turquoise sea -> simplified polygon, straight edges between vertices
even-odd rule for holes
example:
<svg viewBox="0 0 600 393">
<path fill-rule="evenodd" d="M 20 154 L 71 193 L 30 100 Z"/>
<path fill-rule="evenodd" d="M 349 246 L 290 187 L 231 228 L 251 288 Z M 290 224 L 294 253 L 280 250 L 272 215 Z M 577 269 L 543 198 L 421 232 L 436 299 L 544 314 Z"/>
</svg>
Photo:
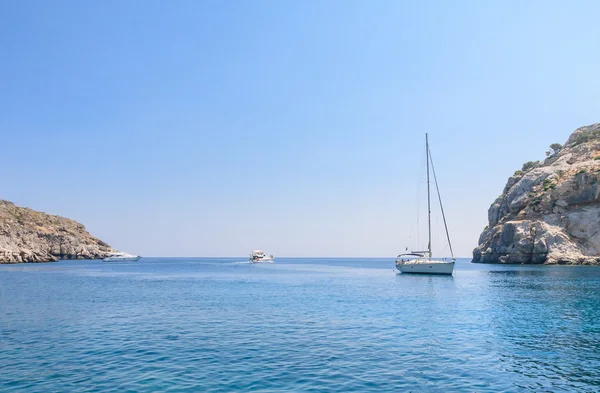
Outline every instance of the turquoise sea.
<svg viewBox="0 0 600 393">
<path fill-rule="evenodd" d="M 98 261 L 66 261 L 50 264 L 0 265 L 0 392 L 430 392 L 600 392 L 600 268 L 474 265 L 465 259 L 458 262 L 453 277 L 395 274 L 392 259 L 278 259 L 275 264 L 251 265 L 242 258 L 144 258 L 134 263 L 105 263 Z"/>
</svg>

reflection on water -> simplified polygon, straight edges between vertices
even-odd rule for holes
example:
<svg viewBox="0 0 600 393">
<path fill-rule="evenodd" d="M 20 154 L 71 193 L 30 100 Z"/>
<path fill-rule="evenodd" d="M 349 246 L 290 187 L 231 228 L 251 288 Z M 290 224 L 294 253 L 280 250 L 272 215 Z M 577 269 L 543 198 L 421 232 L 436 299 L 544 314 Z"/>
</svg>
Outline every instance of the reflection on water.
<svg viewBox="0 0 600 393">
<path fill-rule="evenodd" d="M 422 391 L 569 391 L 595 392 L 600 390 L 600 268 L 474 265 L 459 259 L 453 276 L 408 275 L 395 273 L 393 259 L 278 259 L 276 264 L 262 265 L 240 263 L 240 258 L 143 259 L 138 262 L 107 264 L 95 261 L 64 262 L 42 265 L 0 266 L 0 391 L 88 391 L 127 390 L 141 392 L 170 391 L 317 391 L 340 392 Z"/>
</svg>

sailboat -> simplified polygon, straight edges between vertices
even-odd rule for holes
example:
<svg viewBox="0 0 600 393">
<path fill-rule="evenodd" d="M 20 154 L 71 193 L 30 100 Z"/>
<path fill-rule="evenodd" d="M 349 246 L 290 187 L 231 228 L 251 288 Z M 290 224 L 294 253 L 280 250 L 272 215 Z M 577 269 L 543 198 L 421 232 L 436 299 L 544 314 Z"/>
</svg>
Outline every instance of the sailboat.
<svg viewBox="0 0 600 393">
<path fill-rule="evenodd" d="M 427 251 L 412 251 L 408 253 L 398 255 L 396 262 L 396 267 L 400 272 L 405 273 L 436 274 L 447 275 L 452 275 L 455 263 L 447 225 L 441 199 L 429 146 L 427 133 L 426 135 L 427 182 L 428 221 L 428 247 Z M 430 162 L 438 197 L 451 256 L 451 258 L 433 259 L 431 243 L 431 209 L 430 186 Z"/>
</svg>

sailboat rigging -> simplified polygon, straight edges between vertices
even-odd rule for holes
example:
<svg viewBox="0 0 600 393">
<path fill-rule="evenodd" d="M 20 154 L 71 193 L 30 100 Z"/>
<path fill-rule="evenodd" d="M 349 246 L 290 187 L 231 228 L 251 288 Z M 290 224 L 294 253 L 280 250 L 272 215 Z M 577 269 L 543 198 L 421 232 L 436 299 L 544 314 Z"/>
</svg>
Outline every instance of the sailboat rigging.
<svg viewBox="0 0 600 393">
<path fill-rule="evenodd" d="M 428 219 L 428 244 L 427 251 L 412 251 L 408 253 L 398 255 L 396 262 L 396 267 L 400 272 L 405 273 L 436 274 L 452 275 L 455 262 L 449 234 L 436 175 L 429 147 L 428 138 L 428 134 L 426 134 L 426 150 L 427 172 L 427 197 Z M 431 200 L 430 193 L 430 163 L 439 202 L 451 256 L 451 260 L 439 259 L 433 259 L 431 239 Z"/>
</svg>

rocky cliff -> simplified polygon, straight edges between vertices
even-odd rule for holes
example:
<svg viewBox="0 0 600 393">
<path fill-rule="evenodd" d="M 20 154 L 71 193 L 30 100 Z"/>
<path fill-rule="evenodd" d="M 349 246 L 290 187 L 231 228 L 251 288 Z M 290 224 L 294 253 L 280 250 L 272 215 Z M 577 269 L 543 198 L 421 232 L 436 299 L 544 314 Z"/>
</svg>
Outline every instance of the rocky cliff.
<svg viewBox="0 0 600 393">
<path fill-rule="evenodd" d="M 115 251 L 109 245 L 90 235 L 82 224 L 67 218 L 51 215 L 25 208 L 16 206 L 11 202 L 0 200 L 0 263 L 41 262 L 50 262 L 62 259 L 100 259 Z"/>
<path fill-rule="evenodd" d="M 527 163 L 509 179 L 502 193 L 491 206 L 488 212 L 489 224 L 480 236 L 478 246 L 473 252 L 473 262 L 488 263 L 561 264 L 589 264 L 600 265 L 600 123 L 580 128 L 571 134 L 564 146 L 553 144 L 544 161 Z"/>
</svg>

